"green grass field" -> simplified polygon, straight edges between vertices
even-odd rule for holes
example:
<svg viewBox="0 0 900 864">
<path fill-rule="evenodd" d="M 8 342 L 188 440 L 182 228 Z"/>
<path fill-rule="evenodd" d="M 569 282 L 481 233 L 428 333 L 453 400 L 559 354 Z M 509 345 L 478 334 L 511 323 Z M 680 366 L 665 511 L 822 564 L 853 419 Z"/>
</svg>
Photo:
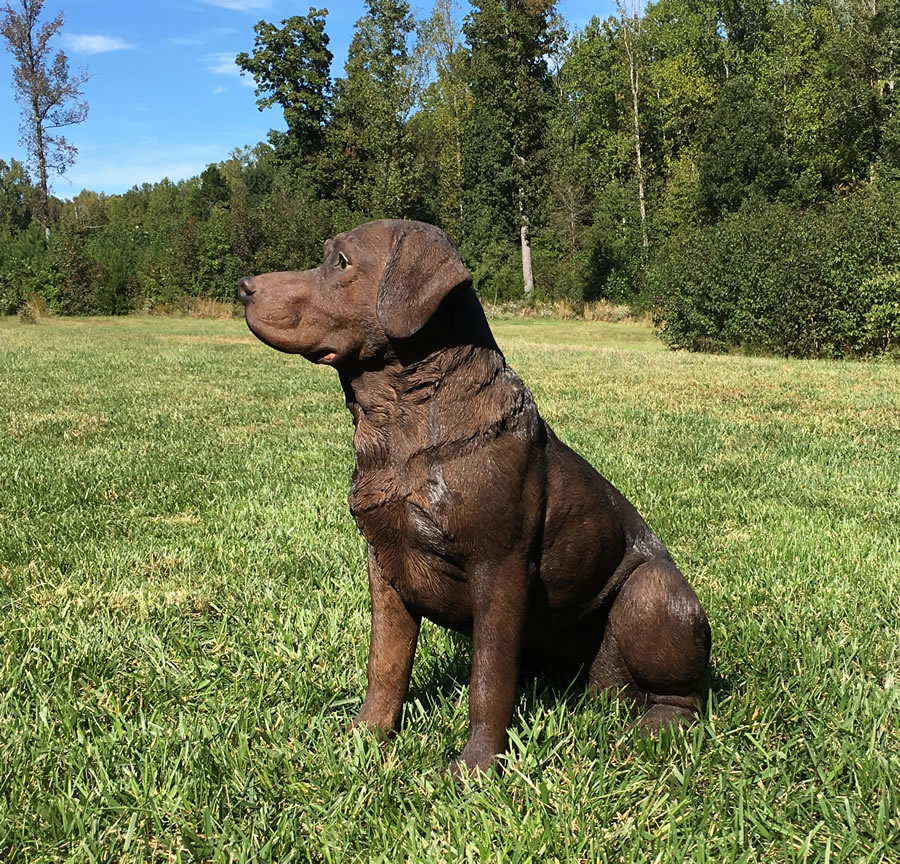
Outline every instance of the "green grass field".
<svg viewBox="0 0 900 864">
<path fill-rule="evenodd" d="M 251 861 L 900 862 L 900 366 L 686 355 L 664 351 L 650 330 L 640 326 L 514 320 L 495 325 L 498 340 L 555 430 L 630 497 L 669 547 L 709 612 L 713 633 L 713 692 L 702 721 L 672 740 L 645 742 L 625 732 L 630 718 L 614 703 L 530 684 L 518 704 L 503 776 L 454 786 L 446 770 L 467 732 L 467 641 L 425 625 L 401 733 L 383 745 L 371 734 L 342 732 L 364 697 L 368 607 L 363 545 L 347 510 L 352 428 L 334 372 L 267 349 L 251 337 L 242 322 L 139 318 L 0 324 L 0 860 L 12 862 Z"/>
</svg>

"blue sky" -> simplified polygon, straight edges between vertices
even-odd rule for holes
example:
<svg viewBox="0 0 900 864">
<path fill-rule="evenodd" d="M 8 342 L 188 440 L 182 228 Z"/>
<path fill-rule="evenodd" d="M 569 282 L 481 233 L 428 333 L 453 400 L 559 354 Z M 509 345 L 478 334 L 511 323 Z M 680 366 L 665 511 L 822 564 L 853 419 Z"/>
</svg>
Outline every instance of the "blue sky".
<svg viewBox="0 0 900 864">
<path fill-rule="evenodd" d="M 207 164 L 225 159 L 235 148 L 263 141 L 269 128 L 284 128 L 279 110 L 257 111 L 252 81 L 240 78 L 233 56 L 253 48 L 253 24 L 261 18 L 272 21 L 307 12 L 310 4 L 272 0 L 46 0 L 45 19 L 63 9 L 66 20 L 58 43 L 67 51 L 72 69 L 86 64 L 92 77 L 84 89 L 91 108 L 87 123 L 69 129 L 67 137 L 80 150 L 76 165 L 53 183 L 56 196 L 70 198 L 84 188 L 115 194 L 142 182 L 185 179 L 202 171 Z M 340 77 L 355 22 L 363 13 L 363 0 L 335 0 L 312 4 L 329 8 L 326 30 L 334 56 L 333 77 Z M 18 143 L 19 109 L 12 92 L 11 55 L 0 49 L 0 159 L 25 158 Z M 562 0 L 558 8 L 570 24 L 583 24 L 593 15 L 610 15 L 613 0 Z M 431 10 L 431 1 L 412 2 L 414 13 L 421 17 Z"/>
</svg>

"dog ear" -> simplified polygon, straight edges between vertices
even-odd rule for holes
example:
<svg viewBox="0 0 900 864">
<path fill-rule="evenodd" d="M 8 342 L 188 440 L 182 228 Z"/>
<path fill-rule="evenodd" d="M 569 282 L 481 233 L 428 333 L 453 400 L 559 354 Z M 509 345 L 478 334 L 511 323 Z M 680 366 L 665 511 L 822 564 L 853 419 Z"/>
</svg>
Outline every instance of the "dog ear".
<svg viewBox="0 0 900 864">
<path fill-rule="evenodd" d="M 376 303 L 376 314 L 387 335 L 395 339 L 407 338 L 418 332 L 434 314 L 446 296 L 454 290 L 472 283 L 472 276 L 463 265 L 456 249 L 441 229 L 424 226 L 404 227 L 398 232 L 379 286 Z"/>
</svg>

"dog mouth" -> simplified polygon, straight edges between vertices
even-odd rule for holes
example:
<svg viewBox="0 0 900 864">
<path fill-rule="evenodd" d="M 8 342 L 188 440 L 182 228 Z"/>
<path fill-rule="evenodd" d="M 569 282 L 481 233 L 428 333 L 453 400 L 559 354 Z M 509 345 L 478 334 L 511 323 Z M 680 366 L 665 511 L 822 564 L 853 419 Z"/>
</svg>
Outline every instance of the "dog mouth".
<svg viewBox="0 0 900 864">
<path fill-rule="evenodd" d="M 322 365 L 332 365 L 337 356 L 336 352 L 330 348 L 324 348 L 309 353 L 305 353 L 304 357 L 311 362 Z"/>
</svg>

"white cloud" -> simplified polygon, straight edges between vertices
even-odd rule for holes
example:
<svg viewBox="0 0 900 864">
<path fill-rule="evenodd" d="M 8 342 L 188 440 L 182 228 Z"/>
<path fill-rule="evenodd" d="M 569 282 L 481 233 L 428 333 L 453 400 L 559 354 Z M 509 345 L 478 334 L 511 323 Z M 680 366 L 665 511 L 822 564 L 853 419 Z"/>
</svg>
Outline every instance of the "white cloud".
<svg viewBox="0 0 900 864">
<path fill-rule="evenodd" d="M 253 79 L 247 76 L 241 76 L 241 71 L 235 62 L 235 58 L 236 54 L 231 52 L 215 52 L 205 56 L 204 62 L 208 70 L 211 74 L 233 77 L 239 77 L 243 85 L 251 88 L 255 86 Z"/>
<path fill-rule="evenodd" d="M 216 86 L 212 91 L 212 95 L 219 95 L 226 92 L 227 88 L 223 86 Z"/>
<path fill-rule="evenodd" d="M 206 4 L 236 11 L 246 11 L 269 8 L 271 4 L 271 0 L 203 0 Z"/>
<path fill-rule="evenodd" d="M 67 46 L 72 52 L 91 55 L 119 51 L 131 50 L 137 47 L 120 38 L 94 34 L 67 34 L 63 37 Z"/>
<path fill-rule="evenodd" d="M 230 52 L 216 52 L 206 55 L 204 61 L 208 70 L 214 74 L 231 76 L 240 74 L 240 70 L 235 61 L 235 55 Z"/>
<path fill-rule="evenodd" d="M 165 40 L 167 43 L 177 47 L 197 47 L 219 38 L 236 33 L 237 29 L 230 27 L 221 27 L 209 31 L 186 35 L 170 37 Z"/>
</svg>

